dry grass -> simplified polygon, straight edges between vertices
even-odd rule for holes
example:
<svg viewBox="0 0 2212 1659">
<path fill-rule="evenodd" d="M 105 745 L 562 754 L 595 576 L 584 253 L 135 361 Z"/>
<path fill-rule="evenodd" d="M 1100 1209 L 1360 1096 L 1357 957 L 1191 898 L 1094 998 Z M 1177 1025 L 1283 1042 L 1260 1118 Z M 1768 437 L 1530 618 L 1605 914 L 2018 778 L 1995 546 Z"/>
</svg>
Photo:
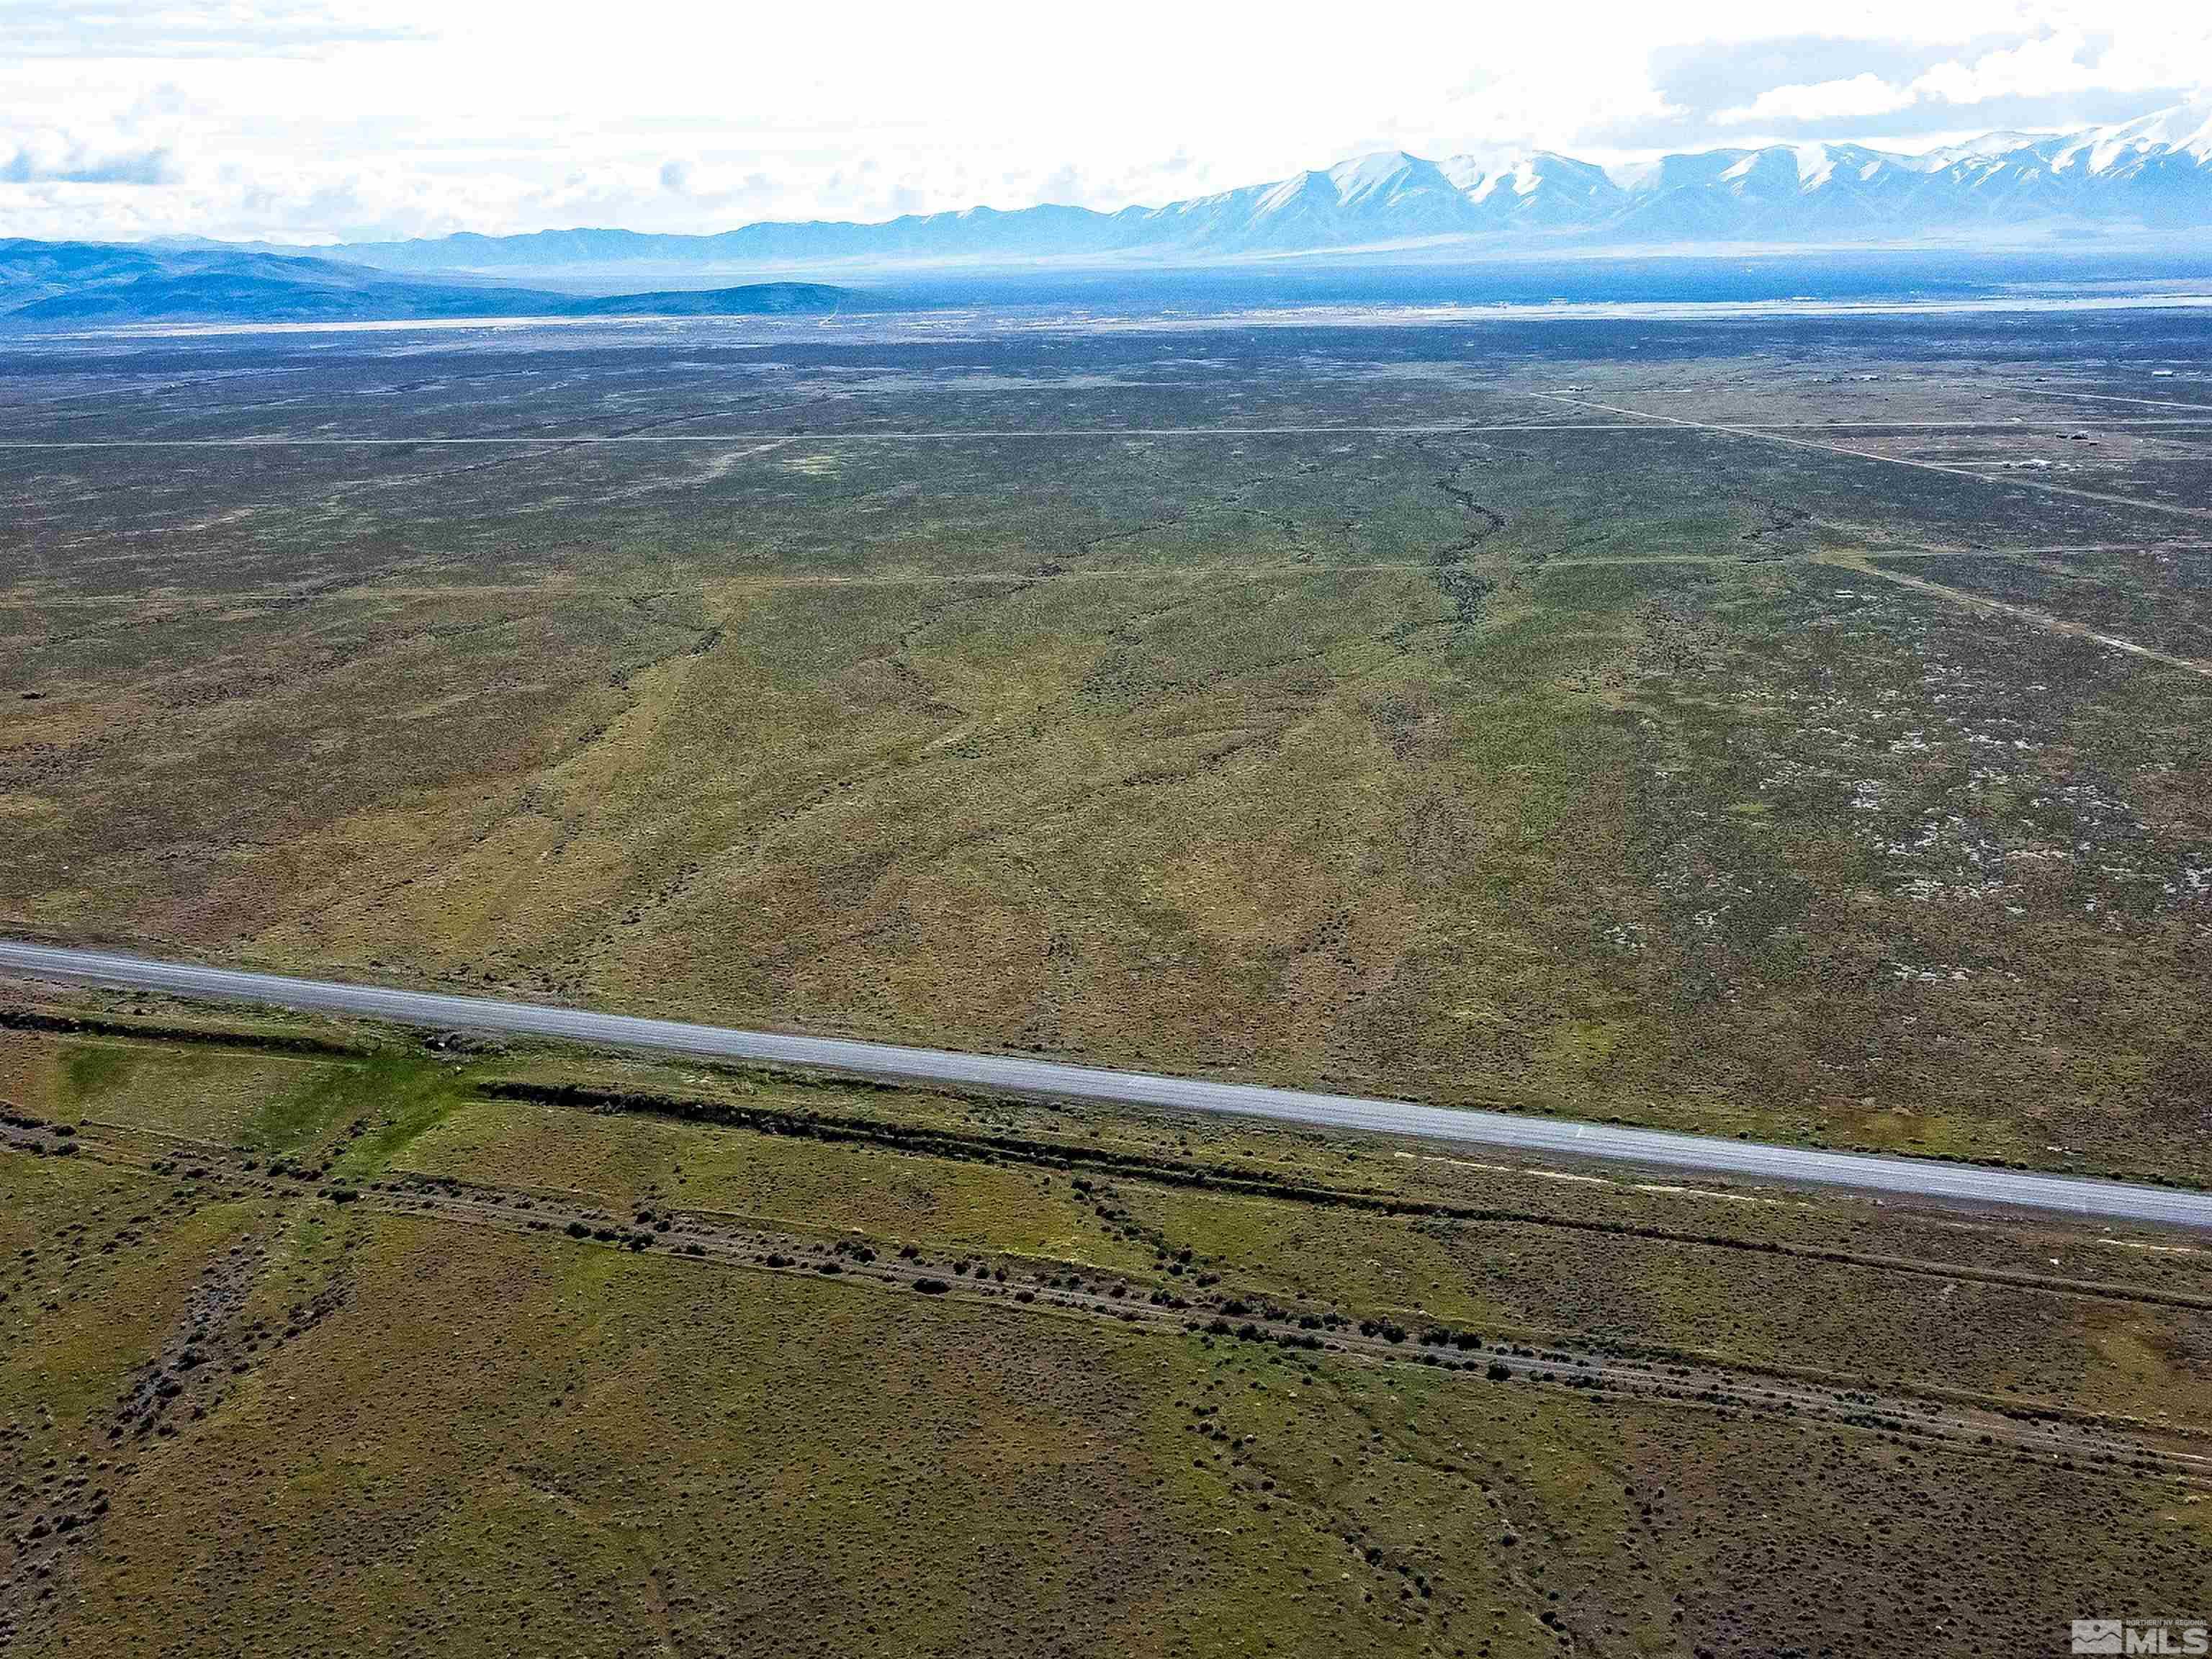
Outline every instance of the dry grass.
<svg viewBox="0 0 2212 1659">
<path fill-rule="evenodd" d="M 1565 1646 L 1733 1654 L 1898 1642 L 1946 1616 L 2026 1650 L 2081 1607 L 2184 1604 L 2207 1544 L 2200 1505 L 2111 1471 L 1821 1423 L 1584 1395 L 1539 1384 L 1122 1328 L 1003 1302 L 981 1306 L 414 1217 L 103 1164 L 99 1146 L 71 1160 L 0 1152 L 13 1267 L 1 1307 L 9 1457 L 20 1474 L 4 1570 L 26 1650 L 501 1650 L 884 1653 L 1553 1653 Z M 1378 1284 L 1361 1259 L 1406 1249 L 1392 1224 L 1345 1239 L 1254 1240 L 1269 1262 Z M 838 1224 L 869 1214 L 868 1152 L 767 1141 L 761 1159 L 789 1166 L 793 1151 L 852 1160 Z M 157 1375 L 185 1384 L 161 1431 L 137 1433 L 118 1408 Z M 1498 1252 L 1445 1249 L 1424 1268 L 1493 1296 Z M 683 1167 L 727 1167 L 726 1134 L 684 1128 Z M 65 1550 L 31 1528 L 77 1516 Z M 1955 1327 L 1950 1352 L 1977 1352 L 1971 1322 Z"/>
<path fill-rule="evenodd" d="M 0 416 L 21 434 L 592 431 L 678 414 L 729 446 L 207 451 L 9 452 L 0 464 L 17 556 L 0 684 L 46 695 L 0 703 L 1 915 L 11 928 L 607 1004 L 1630 1118 L 1693 1128 L 2203 1178 L 2204 1074 L 2188 1013 L 2203 1000 L 2210 684 L 1811 561 L 1851 549 L 2187 648 L 2201 562 L 2171 516 L 1691 429 L 890 444 L 838 441 L 839 429 L 1582 420 L 1506 337 L 1360 332 L 1217 343 L 1106 337 L 1066 355 L 1004 340 L 658 361 L 581 345 L 570 355 L 446 349 L 411 380 L 371 345 L 301 359 L 272 344 L 198 347 L 251 372 L 125 411 L 17 380 Z M 2059 441 L 2037 374 L 2099 375 L 2014 334 L 1911 339 L 1873 326 L 1816 339 L 1714 334 L 1547 337 L 1592 398 L 1711 421 L 1977 418 L 2011 425 L 1973 441 L 2012 453 Z M 2172 456 L 2115 428 L 2109 446 L 2068 443 L 2070 485 L 2123 495 Z M 1861 444 L 1911 459 L 1957 459 L 1960 434 L 1899 428 Z M 764 445 L 803 404 L 820 442 Z"/>
</svg>

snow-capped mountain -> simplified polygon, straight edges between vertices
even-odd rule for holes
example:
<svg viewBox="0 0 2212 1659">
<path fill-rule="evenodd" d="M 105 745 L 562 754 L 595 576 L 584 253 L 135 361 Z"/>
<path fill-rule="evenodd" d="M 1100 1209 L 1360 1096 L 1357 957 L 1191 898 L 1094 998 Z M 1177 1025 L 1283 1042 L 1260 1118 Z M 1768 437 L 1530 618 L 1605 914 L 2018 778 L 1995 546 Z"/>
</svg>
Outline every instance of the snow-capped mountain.
<svg viewBox="0 0 2212 1659">
<path fill-rule="evenodd" d="M 1267 185 L 1250 186 L 1152 210 L 1130 210 L 1113 216 L 1121 245 L 1133 247 L 1167 245 L 1202 252 L 1285 252 L 1468 235 L 1479 227 L 1466 195 L 1432 162 L 1395 152 L 1369 155 Z"/>
<path fill-rule="evenodd" d="M 1521 228 L 1540 229 L 1585 223 L 1602 218 L 1617 209 L 1625 197 L 1621 186 L 1595 165 L 1548 152 L 1533 152 L 1489 167 L 1468 155 L 1444 161 L 1441 169 L 1478 211 L 1483 228 L 1494 232 Z"/>
<path fill-rule="evenodd" d="M 2172 107 L 2127 123 L 2089 131 L 2065 139 L 2053 155 L 2054 164 L 2063 169 L 2084 166 L 2098 173 L 2163 155 L 2188 158 L 2200 165 L 2212 159 L 2212 106 L 2183 105 Z"/>
<path fill-rule="evenodd" d="M 912 216 L 881 223 L 762 223 L 708 237 L 582 230 L 355 246 L 337 251 L 357 263 L 407 270 L 503 270 L 651 264 L 762 268 L 831 264 L 1135 260 L 1169 264 L 1318 252 L 1511 251 L 1553 246 L 1767 245 L 2011 242 L 2046 234 L 2117 237 L 2212 230 L 2212 105 L 2182 105 L 2121 124 L 2063 134 L 1997 133 L 1915 155 L 1844 143 L 1813 143 L 1672 155 L 1613 171 L 1549 151 L 1489 161 L 1463 155 L 1437 163 L 1398 151 L 1370 155 L 1283 179 L 1150 208 L 1106 214 L 1068 205 Z"/>
</svg>

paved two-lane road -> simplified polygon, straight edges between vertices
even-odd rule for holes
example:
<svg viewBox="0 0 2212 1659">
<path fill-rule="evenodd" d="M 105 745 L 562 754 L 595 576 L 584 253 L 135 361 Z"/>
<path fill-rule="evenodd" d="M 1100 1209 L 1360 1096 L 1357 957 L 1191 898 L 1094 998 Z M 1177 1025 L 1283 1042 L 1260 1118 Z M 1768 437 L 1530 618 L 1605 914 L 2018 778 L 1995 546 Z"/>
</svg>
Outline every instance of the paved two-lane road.
<svg viewBox="0 0 2212 1659">
<path fill-rule="evenodd" d="M 1258 1118 L 1765 1181 L 1806 1182 L 1951 1201 L 2010 1205 L 2104 1218 L 2212 1230 L 2212 1194 L 1941 1162 L 1827 1152 L 1621 1127 L 1097 1068 L 1022 1058 L 722 1028 L 524 1003 L 251 973 L 0 939 L 0 972 L 210 1000 L 247 1002 L 434 1028 L 553 1038 L 589 1044 L 811 1069 L 903 1083 Z"/>
</svg>

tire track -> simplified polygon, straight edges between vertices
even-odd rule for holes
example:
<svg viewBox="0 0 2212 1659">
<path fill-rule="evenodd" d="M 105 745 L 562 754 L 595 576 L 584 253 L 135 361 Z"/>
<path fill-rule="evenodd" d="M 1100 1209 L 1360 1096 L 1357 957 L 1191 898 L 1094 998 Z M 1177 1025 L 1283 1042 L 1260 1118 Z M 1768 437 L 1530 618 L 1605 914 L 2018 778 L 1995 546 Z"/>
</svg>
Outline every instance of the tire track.
<svg viewBox="0 0 2212 1659">
<path fill-rule="evenodd" d="M 2092 642 L 2135 657 L 2212 679 L 2212 663 L 2166 653 L 2034 608 L 1990 598 L 1906 573 L 1887 569 L 1874 564 L 1867 555 L 1834 552 L 1817 556 L 1816 562 L 1941 599 L 1975 614 L 2002 616 L 2047 632 Z"/>
</svg>

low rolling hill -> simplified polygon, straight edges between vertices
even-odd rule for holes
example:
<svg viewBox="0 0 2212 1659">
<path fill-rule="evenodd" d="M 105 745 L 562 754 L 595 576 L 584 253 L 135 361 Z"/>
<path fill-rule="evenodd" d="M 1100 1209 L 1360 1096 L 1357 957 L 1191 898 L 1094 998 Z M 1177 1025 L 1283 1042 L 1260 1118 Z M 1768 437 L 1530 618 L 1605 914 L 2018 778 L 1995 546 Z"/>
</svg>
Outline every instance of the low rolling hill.
<svg viewBox="0 0 2212 1659">
<path fill-rule="evenodd" d="M 766 315 L 827 313 L 860 298 L 848 289 L 796 282 L 775 282 L 714 289 L 576 298 L 570 295 L 500 283 L 401 276 L 327 258 L 237 250 L 15 241 L 0 242 L 0 329 L 31 331 L 184 323 L 279 323 L 453 319 L 464 318 Z"/>
</svg>

